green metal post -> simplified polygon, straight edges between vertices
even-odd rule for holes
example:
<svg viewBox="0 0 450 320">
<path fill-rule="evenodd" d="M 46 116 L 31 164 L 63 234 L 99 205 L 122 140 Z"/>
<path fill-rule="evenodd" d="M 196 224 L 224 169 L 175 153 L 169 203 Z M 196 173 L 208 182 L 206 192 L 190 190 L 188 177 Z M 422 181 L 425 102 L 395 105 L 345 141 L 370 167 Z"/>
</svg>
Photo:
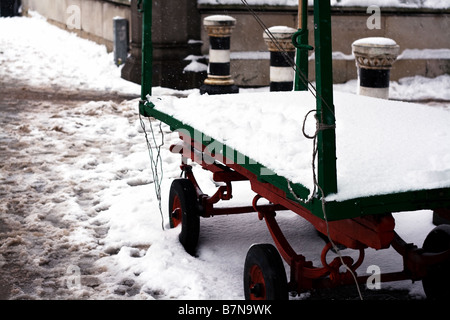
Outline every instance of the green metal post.
<svg viewBox="0 0 450 320">
<path fill-rule="evenodd" d="M 318 136 L 318 182 L 323 192 L 323 197 L 337 192 L 336 140 L 335 133 L 335 118 L 333 100 L 333 83 L 332 60 L 331 27 L 331 17 L 330 0 L 314 0 L 315 47 L 316 77 L 317 98 L 316 100 L 317 118 L 320 124 Z"/>
<path fill-rule="evenodd" d="M 138 2 L 143 6 L 139 10 L 143 13 L 142 40 L 142 64 L 141 87 L 141 100 L 146 100 L 146 96 L 152 94 L 152 85 L 153 63 L 153 55 L 152 32 L 152 0 L 143 0 Z"/>
<path fill-rule="evenodd" d="M 297 72 L 295 78 L 295 83 L 294 87 L 296 91 L 308 91 L 308 74 L 309 70 L 308 65 L 308 50 L 312 49 L 308 43 L 309 32 L 307 28 L 307 19 L 308 15 L 307 11 L 308 7 L 308 0 L 299 0 L 299 5 L 298 16 L 299 22 L 298 31 L 294 34 L 293 39 L 294 46 L 297 48 L 296 56 L 296 60 Z"/>
</svg>

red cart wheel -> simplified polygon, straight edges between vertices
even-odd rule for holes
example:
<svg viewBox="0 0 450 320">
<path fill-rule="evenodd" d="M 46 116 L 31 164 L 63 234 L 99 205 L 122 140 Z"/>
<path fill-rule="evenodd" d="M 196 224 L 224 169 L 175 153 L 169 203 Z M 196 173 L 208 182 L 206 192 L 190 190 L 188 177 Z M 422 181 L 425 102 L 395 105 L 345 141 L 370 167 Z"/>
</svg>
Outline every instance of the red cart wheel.
<svg viewBox="0 0 450 320">
<path fill-rule="evenodd" d="M 188 253 L 194 256 L 198 242 L 200 226 L 200 219 L 196 192 L 194 186 L 190 180 L 186 179 L 177 179 L 172 182 L 169 195 L 169 211 L 170 227 L 174 228 L 181 224 L 181 231 L 179 237 L 180 242 Z"/>
<path fill-rule="evenodd" d="M 427 268 L 427 275 L 423 278 L 422 282 L 424 290 L 428 299 L 435 300 L 446 300 L 450 299 L 450 259 L 431 266 Z M 423 247 L 424 251 L 430 253 L 439 253 L 450 249 L 450 225 L 441 225 L 434 228 L 427 236 L 424 242 Z"/>
<path fill-rule="evenodd" d="M 279 254 L 275 247 L 270 244 L 258 244 L 250 247 L 246 257 L 244 268 L 244 287 L 245 299 L 250 300 L 288 300 L 288 291 L 286 274 L 283 263 Z"/>
<path fill-rule="evenodd" d="M 182 221 L 182 215 L 181 202 L 179 197 L 176 193 L 173 199 L 172 205 L 169 210 L 170 210 L 170 227 L 173 228 L 177 227 Z"/>
</svg>

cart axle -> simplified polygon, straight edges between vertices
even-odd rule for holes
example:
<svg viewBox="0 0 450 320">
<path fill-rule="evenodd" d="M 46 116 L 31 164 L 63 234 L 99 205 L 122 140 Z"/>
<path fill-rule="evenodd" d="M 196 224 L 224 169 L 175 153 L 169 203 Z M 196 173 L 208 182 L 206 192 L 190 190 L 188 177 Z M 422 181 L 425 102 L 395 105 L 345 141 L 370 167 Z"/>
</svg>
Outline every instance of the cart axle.
<svg viewBox="0 0 450 320">
<path fill-rule="evenodd" d="M 334 258 L 330 264 L 326 259 L 328 252 L 333 249 L 339 251 L 331 241 L 326 243 L 321 254 L 321 259 L 322 267 L 315 267 L 311 261 L 306 261 L 305 257 L 296 253 L 285 237 L 275 218 L 276 214 L 272 208 L 262 207 L 257 205 L 258 200 L 262 197 L 257 195 L 254 199 L 253 206 L 258 212 L 260 219 L 264 219 L 277 248 L 281 256 L 291 268 L 291 279 L 289 283 L 289 287 L 292 291 L 301 292 L 313 289 L 322 288 L 333 288 L 341 285 L 358 284 L 362 284 L 366 283 L 370 276 L 358 276 L 356 270 L 360 267 L 364 260 L 364 246 L 358 248 L 359 252 L 359 256 L 356 262 L 350 256 L 341 256 L 338 251 L 339 257 Z M 395 236 L 391 243 L 392 247 L 403 257 L 404 265 L 403 271 L 380 274 L 380 282 L 388 282 L 404 280 L 421 280 L 427 276 L 430 267 L 450 260 L 450 249 L 441 252 L 431 253 L 412 244 L 409 244 L 402 240 L 400 236 L 394 232 Z M 345 272 L 340 272 L 343 266 L 345 267 Z"/>
</svg>

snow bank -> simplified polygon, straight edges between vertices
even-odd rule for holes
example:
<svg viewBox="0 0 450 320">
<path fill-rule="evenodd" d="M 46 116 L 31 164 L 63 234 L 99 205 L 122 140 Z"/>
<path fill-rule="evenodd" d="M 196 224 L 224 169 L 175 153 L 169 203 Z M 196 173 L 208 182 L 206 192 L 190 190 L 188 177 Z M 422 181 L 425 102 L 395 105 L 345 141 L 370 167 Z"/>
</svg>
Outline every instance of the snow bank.
<svg viewBox="0 0 450 320">
<path fill-rule="evenodd" d="M 16 17 L 0 19 L 0 45 L 1 51 L 0 58 L 0 76 L 4 79 L 20 79 L 23 84 L 36 87 L 43 86 L 58 88 L 70 88 L 74 90 L 97 90 L 111 93 L 134 94 L 140 95 L 140 86 L 122 79 L 120 73 L 122 67 L 115 66 L 113 53 L 108 53 L 105 46 L 100 46 L 94 42 L 79 38 L 75 33 L 68 32 L 47 23 L 45 19 L 35 13 L 31 12 L 35 18 Z"/>
<path fill-rule="evenodd" d="M 450 108 L 450 74 L 445 74 L 434 78 L 429 78 L 421 76 L 406 77 L 399 80 L 399 81 L 390 81 L 390 99 L 395 100 L 408 101 L 412 102 L 417 101 L 441 101 L 440 106 L 444 108 Z M 351 93 L 356 93 L 357 91 L 358 80 L 354 79 L 342 84 L 335 84 L 334 87 L 335 91 Z"/>
<path fill-rule="evenodd" d="M 450 101 L 450 74 L 446 74 L 433 78 L 428 78 L 420 76 L 409 77 L 403 78 L 396 82 L 391 82 L 390 87 L 390 98 L 398 100 L 414 100 L 418 101 L 423 100 L 435 100 Z"/>
<path fill-rule="evenodd" d="M 404 60 L 409 59 L 445 59 L 450 60 L 450 49 L 446 48 L 441 48 L 443 49 L 406 49 L 399 55 L 397 59 L 401 60 L 404 59 Z"/>
</svg>

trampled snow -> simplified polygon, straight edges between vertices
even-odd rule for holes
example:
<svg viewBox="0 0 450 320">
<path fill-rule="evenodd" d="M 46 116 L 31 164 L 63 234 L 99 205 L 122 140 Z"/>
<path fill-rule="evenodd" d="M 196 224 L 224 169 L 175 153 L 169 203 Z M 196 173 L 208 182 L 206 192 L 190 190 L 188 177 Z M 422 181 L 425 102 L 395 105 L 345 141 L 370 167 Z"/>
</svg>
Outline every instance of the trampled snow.
<svg viewBox="0 0 450 320">
<path fill-rule="evenodd" d="M 11 157 L 0 169 L 1 193 L 1 222 L 8 226 L 0 243 L 0 268 L 7 268 L 10 263 L 22 264 L 27 272 L 34 272 L 39 276 L 28 284 L 21 284 L 22 273 L 17 273 L 11 298 L 62 299 L 243 299 L 242 276 L 245 254 L 252 243 L 273 243 L 264 221 L 259 221 L 256 214 L 216 217 L 201 220 L 200 242 L 197 257 L 189 256 L 178 242 L 179 229 L 169 229 L 167 214 L 168 193 L 171 181 L 180 175 L 180 157 L 169 152 L 168 147 L 179 138 L 163 124 L 161 134 L 158 121 L 145 122 L 146 131 L 154 130 L 157 140 L 163 139 L 162 221 L 155 195 L 148 152 L 138 113 L 138 99 L 120 102 L 94 101 L 85 104 L 69 101 L 61 106 L 37 103 L 20 115 L 20 121 L 11 121 L 0 128 L 0 137 Z M 107 94 L 139 94 L 139 87 L 120 79 L 120 69 L 114 65 L 112 55 L 103 47 L 52 26 L 38 18 L 0 18 L 0 77 L 31 88 L 61 88 L 83 94 L 83 90 L 98 90 Z M 324 243 L 309 223 L 289 211 L 277 214 L 281 227 L 294 248 L 318 265 Z M 448 99 L 449 75 L 433 79 L 418 77 L 404 79 L 393 85 L 395 99 Z M 408 241 L 421 245 L 427 233 L 433 228 L 430 211 L 396 214 L 397 232 Z M 402 270 L 402 258 L 391 249 L 380 251 L 366 250 L 366 259 L 359 272 L 365 275 L 368 265 L 377 264 L 383 273 Z M 180 92 L 163 88 L 154 88 L 153 94 L 181 104 L 181 96 L 198 95 L 198 90 Z M 253 197 L 246 182 L 235 184 L 233 203 L 248 205 Z M 404 288 L 414 296 L 423 297 L 422 285 L 406 281 L 382 284 L 382 288 Z M 209 173 L 194 167 L 197 177 L 206 194 L 216 190 Z M 431 112 L 423 119 L 405 119 L 413 121 L 434 119 L 436 114 L 442 114 L 447 108 L 426 106 L 422 108 Z M 286 116 L 276 113 L 274 108 L 272 122 L 266 125 L 275 129 L 285 125 Z M 354 82 L 335 87 L 346 92 L 357 90 Z M 81 282 L 69 282 L 73 277 L 72 270 L 78 270 Z M 343 128 L 349 128 L 362 119 L 348 119 Z M 251 94 L 241 94 L 242 102 L 250 105 Z M 438 165 L 438 159 L 428 159 L 430 165 Z M 18 256 L 23 261 L 9 261 L 11 256 Z M 391 110 L 382 109 L 383 114 L 391 116 Z M 15 196 L 14 201 L 7 198 L 13 191 Z M 354 97 L 338 93 L 336 97 Z M 305 151 L 310 159 L 311 148 Z M 268 91 L 264 89 L 243 91 Z"/>
<path fill-rule="evenodd" d="M 34 15 L 33 19 L 4 18 L 0 30 L 0 47 L 2 51 L 0 55 L 0 65 L 1 63 L 0 76 L 4 79 L 13 76 L 25 79 L 30 86 L 50 86 L 56 88 L 60 87 L 71 88 L 75 90 L 106 90 L 113 94 L 119 91 L 123 94 L 131 94 L 139 92 L 138 85 L 120 80 L 120 68 L 114 67 L 114 60 L 110 59 L 114 53 L 108 54 L 105 46 L 100 46 L 93 42 L 81 39 L 75 33 L 67 32 L 49 24 L 38 13 L 30 12 Z M 23 59 L 24 52 L 34 52 L 27 59 Z M 41 34 L 44 27 L 47 34 Z M 14 47 L 9 45 L 15 43 Z"/>
</svg>

